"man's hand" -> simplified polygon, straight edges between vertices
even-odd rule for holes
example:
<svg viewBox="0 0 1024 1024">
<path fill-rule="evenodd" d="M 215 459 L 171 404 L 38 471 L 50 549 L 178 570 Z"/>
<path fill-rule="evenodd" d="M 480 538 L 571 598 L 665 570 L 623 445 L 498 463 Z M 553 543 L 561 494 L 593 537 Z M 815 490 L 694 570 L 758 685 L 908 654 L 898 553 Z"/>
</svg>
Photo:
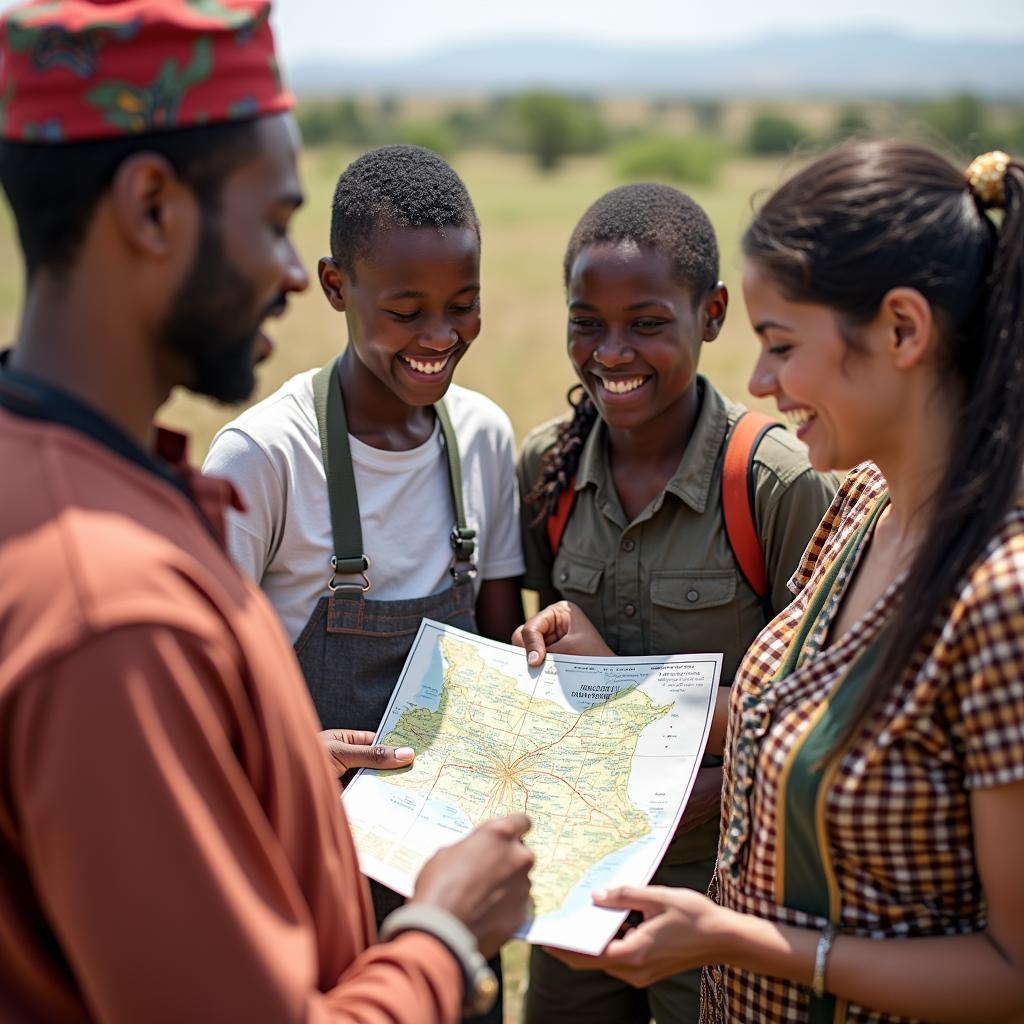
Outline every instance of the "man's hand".
<svg viewBox="0 0 1024 1024">
<path fill-rule="evenodd" d="M 533 855 L 521 840 L 530 827 L 529 819 L 522 813 L 488 821 L 458 843 L 440 850 L 425 865 L 417 878 L 411 902 L 435 905 L 455 916 L 474 934 L 481 952 L 488 958 L 494 956 L 528 916 L 530 899 L 529 873 L 534 861 Z"/>
<path fill-rule="evenodd" d="M 719 928 L 725 917 L 731 914 L 704 896 L 688 889 L 650 886 L 646 887 L 622 887 L 592 894 L 594 903 L 604 907 L 642 911 L 645 919 L 640 925 L 627 931 L 623 937 L 612 940 L 602 955 L 592 956 L 554 948 L 547 951 L 574 969 L 601 970 L 634 986 L 644 987 L 673 974 L 719 960 L 722 941 Z"/>
<path fill-rule="evenodd" d="M 390 769 L 407 767 L 413 763 L 415 753 L 412 747 L 397 748 L 373 744 L 374 733 L 362 730 L 334 729 L 320 732 L 318 736 L 326 749 L 339 779 L 350 770 L 359 768 Z"/>
<path fill-rule="evenodd" d="M 517 628 L 512 637 L 512 643 L 526 648 L 528 665 L 539 666 L 548 652 L 590 656 L 614 656 L 594 626 L 578 606 L 566 601 L 560 601 L 546 607 Z"/>
</svg>

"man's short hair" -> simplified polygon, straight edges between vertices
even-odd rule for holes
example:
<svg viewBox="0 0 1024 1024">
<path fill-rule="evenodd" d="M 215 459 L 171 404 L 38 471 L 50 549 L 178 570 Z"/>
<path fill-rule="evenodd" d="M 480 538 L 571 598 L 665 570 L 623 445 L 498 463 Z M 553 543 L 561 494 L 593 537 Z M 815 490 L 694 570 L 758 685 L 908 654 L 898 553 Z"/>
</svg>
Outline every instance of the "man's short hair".
<svg viewBox="0 0 1024 1024">
<path fill-rule="evenodd" d="M 471 227 L 480 239 L 478 217 L 467 190 L 459 175 L 442 159 L 428 149 L 410 145 L 389 145 L 372 150 L 352 162 L 340 175 L 334 192 L 330 237 L 331 253 L 336 263 L 349 274 L 353 274 L 355 261 L 365 256 L 379 232 L 394 227 Z"/>
</svg>

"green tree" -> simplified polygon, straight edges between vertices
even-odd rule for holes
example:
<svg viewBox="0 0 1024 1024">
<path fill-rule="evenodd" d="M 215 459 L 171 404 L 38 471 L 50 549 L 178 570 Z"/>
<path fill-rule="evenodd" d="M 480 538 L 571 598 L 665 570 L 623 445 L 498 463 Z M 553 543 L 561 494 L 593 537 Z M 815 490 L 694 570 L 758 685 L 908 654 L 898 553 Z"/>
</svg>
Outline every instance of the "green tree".
<svg viewBox="0 0 1024 1024">
<path fill-rule="evenodd" d="M 1013 154 L 1019 157 L 1024 155 L 1024 114 L 1019 114 L 1016 119 L 1015 122 L 1009 130 L 1007 134 L 1006 143 L 1006 148 Z"/>
<path fill-rule="evenodd" d="M 747 147 L 754 155 L 776 155 L 789 153 L 806 137 L 806 133 L 802 127 L 792 119 L 774 112 L 762 112 L 755 117 L 748 130 Z"/>
<path fill-rule="evenodd" d="M 839 111 L 832 134 L 833 139 L 840 140 L 865 132 L 870 128 L 870 124 L 862 109 L 856 106 L 845 106 Z"/>
<path fill-rule="evenodd" d="M 523 147 L 533 156 L 541 170 L 546 172 L 554 169 L 566 155 L 578 153 L 597 152 L 608 144 L 608 134 L 596 106 L 558 93 L 536 91 L 519 96 L 515 103 L 515 115 L 520 128 Z"/>
<path fill-rule="evenodd" d="M 469 145 L 478 144 L 486 139 L 481 114 L 469 109 L 459 107 L 447 111 L 443 118 L 443 126 L 451 138 L 454 145 L 460 148 Z"/>
<path fill-rule="evenodd" d="M 646 135 L 622 142 L 615 151 L 615 169 L 620 177 L 630 180 L 658 180 L 700 185 L 712 185 L 727 155 L 727 147 L 718 137 L 706 135 L 693 135 L 685 137 L 666 135 Z"/>
<path fill-rule="evenodd" d="M 401 123 L 399 127 L 399 138 L 401 142 L 424 147 L 436 153 L 443 158 L 448 158 L 457 150 L 458 144 L 454 135 L 443 121 L 412 121 Z"/>
<path fill-rule="evenodd" d="M 371 133 L 355 101 L 349 98 L 329 101 L 314 101 L 301 104 L 297 112 L 297 118 L 304 142 L 308 145 L 341 144 L 364 146 L 371 142 Z"/>
<path fill-rule="evenodd" d="M 945 99 L 927 104 L 922 111 L 922 119 L 929 129 L 944 142 L 965 155 L 972 155 L 988 147 L 989 139 L 986 110 L 982 101 L 972 93 L 961 93 Z"/>
<path fill-rule="evenodd" d="M 693 101 L 692 106 L 698 128 L 701 132 L 716 134 L 721 130 L 723 111 L 721 102 L 711 99 L 699 99 Z"/>
</svg>

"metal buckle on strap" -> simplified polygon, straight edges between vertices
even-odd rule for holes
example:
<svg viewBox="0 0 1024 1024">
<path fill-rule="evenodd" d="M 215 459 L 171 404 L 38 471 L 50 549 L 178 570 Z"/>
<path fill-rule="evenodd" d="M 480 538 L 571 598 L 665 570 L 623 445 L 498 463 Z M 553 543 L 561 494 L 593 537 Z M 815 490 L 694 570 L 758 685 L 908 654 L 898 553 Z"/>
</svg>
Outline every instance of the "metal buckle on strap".
<svg viewBox="0 0 1024 1024">
<path fill-rule="evenodd" d="M 476 530 L 467 527 L 462 529 L 456 525 L 450 535 L 450 541 L 455 553 L 455 561 L 471 561 L 475 548 Z"/>
<path fill-rule="evenodd" d="M 456 566 L 452 566 L 449 570 L 456 584 L 472 581 L 477 575 L 478 571 L 475 565 L 471 564 L 468 567 L 461 569 Z"/>
<path fill-rule="evenodd" d="M 328 589 L 333 593 L 342 590 L 355 590 L 365 594 L 371 587 L 371 583 L 367 575 L 371 563 L 367 556 L 362 555 L 362 568 L 356 571 L 361 577 L 362 581 L 338 581 L 338 567 L 337 556 L 331 555 L 332 576 L 328 584 Z"/>
<path fill-rule="evenodd" d="M 450 541 L 454 551 L 454 564 L 449 570 L 456 584 L 470 581 L 476 577 L 478 571 L 472 561 L 475 548 L 476 530 L 469 528 L 461 528 L 457 525 L 451 530 Z M 470 564 L 463 568 L 459 568 L 459 562 Z"/>
</svg>

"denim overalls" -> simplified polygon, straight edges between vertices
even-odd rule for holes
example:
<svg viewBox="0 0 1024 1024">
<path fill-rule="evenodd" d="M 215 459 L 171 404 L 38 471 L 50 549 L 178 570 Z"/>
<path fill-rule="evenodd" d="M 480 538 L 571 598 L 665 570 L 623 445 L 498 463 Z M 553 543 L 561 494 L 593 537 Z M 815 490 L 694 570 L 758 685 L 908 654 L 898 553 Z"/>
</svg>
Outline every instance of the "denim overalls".
<svg viewBox="0 0 1024 1024">
<path fill-rule="evenodd" d="M 456 524 L 449 537 L 453 548 L 452 586 L 427 597 L 382 601 L 366 599 L 371 587 L 372 567 L 364 551 L 359 510 L 339 370 L 340 357 L 317 372 L 313 382 L 317 420 L 328 489 L 334 553 L 330 560 L 329 596 L 321 596 L 294 646 L 323 729 L 346 728 L 375 731 L 379 726 L 422 618 L 427 617 L 476 633 L 473 556 L 476 532 L 466 526 L 461 481 L 461 469 L 456 437 L 442 400 L 435 407 L 446 450 Z M 400 895 L 370 879 L 377 924 L 405 901 Z M 481 1020 L 501 1022 L 501 998 L 492 1011 Z"/>
</svg>

